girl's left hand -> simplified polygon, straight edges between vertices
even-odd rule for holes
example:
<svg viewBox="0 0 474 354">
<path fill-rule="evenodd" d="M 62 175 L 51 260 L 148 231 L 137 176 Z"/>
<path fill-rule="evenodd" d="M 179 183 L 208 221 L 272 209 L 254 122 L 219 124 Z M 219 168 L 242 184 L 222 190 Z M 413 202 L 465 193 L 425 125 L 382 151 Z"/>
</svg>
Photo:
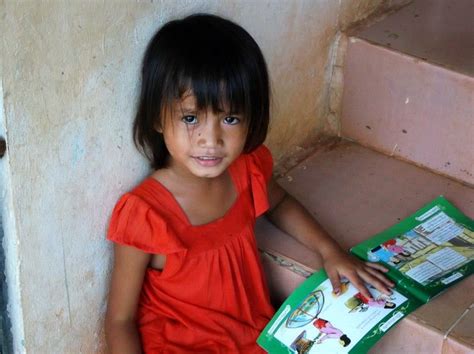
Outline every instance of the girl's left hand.
<svg viewBox="0 0 474 354">
<path fill-rule="evenodd" d="M 313 251 L 320 253 L 323 259 L 323 264 L 331 282 L 335 293 L 340 292 L 341 284 L 340 278 L 345 277 L 368 299 L 372 298 L 369 291 L 365 285 L 366 282 L 372 285 L 383 293 L 388 295 L 392 293 L 388 288 L 395 285 L 383 275 L 389 270 L 377 263 L 362 262 L 345 253 L 339 246 L 304 207 L 304 206 L 291 196 L 272 179 L 268 185 L 268 192 L 270 207 L 267 216 L 271 222 L 283 231 L 290 235 Z"/>
<path fill-rule="evenodd" d="M 341 290 L 341 277 L 347 278 L 361 293 L 365 298 L 372 299 L 372 296 L 364 283 L 372 284 L 378 290 L 387 295 L 391 294 L 390 288 L 396 285 L 383 274 L 389 270 L 378 263 L 367 262 L 363 262 L 353 257 L 339 249 L 323 256 L 323 261 L 324 267 L 333 287 L 334 294 L 338 295 Z"/>
</svg>

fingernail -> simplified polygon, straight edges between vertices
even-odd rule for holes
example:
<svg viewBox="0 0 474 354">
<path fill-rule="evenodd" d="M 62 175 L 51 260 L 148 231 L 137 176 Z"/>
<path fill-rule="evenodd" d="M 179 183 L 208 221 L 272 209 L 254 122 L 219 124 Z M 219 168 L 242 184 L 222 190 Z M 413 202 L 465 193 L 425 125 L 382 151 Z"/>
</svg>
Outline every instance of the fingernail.
<svg viewBox="0 0 474 354">
<path fill-rule="evenodd" d="M 335 295 L 339 295 L 340 293 L 340 289 L 338 288 L 336 289 L 334 289 L 333 292 Z"/>
</svg>

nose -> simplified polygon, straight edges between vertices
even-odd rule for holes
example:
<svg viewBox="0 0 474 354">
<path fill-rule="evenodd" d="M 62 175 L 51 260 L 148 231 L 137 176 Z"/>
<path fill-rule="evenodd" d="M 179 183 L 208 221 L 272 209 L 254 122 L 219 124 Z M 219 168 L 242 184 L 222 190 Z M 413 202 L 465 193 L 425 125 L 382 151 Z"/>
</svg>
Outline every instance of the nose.
<svg viewBox="0 0 474 354">
<path fill-rule="evenodd" d="M 198 143 L 200 147 L 209 148 L 214 148 L 223 145 L 223 134 L 221 125 L 219 120 L 216 116 L 208 114 L 206 118 L 204 123 L 198 133 Z"/>
</svg>

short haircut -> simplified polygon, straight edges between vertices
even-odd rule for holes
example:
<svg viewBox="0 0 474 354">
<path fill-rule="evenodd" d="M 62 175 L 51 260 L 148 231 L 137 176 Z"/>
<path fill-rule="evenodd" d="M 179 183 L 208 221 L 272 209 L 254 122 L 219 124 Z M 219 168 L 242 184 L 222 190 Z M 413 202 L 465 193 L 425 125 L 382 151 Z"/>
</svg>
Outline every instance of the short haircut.
<svg viewBox="0 0 474 354">
<path fill-rule="evenodd" d="M 165 166 L 169 155 L 162 134 L 155 129 L 162 126 L 164 113 L 176 99 L 180 99 L 185 92 L 190 91 L 195 95 L 198 110 L 212 108 L 215 113 L 227 105 L 233 114 L 242 114 L 249 128 L 244 148 L 244 153 L 249 153 L 265 141 L 269 122 L 270 88 L 267 67 L 262 53 L 258 45 L 248 32 L 238 25 L 228 20 L 214 15 L 204 14 L 196 14 L 185 18 L 168 22 L 152 38 L 146 50 L 143 60 L 141 90 L 133 130 L 135 144 L 149 159 L 153 168 L 157 169 Z"/>
</svg>

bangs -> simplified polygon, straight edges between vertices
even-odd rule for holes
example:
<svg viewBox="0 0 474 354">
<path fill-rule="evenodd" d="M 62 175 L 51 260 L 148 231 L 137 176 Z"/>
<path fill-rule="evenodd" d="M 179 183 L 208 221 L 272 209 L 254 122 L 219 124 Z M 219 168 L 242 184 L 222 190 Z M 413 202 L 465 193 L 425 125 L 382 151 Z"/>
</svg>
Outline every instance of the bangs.
<svg viewBox="0 0 474 354">
<path fill-rule="evenodd" d="M 196 98 L 196 108 L 199 112 L 210 108 L 215 113 L 239 114 L 245 119 L 250 113 L 248 102 L 241 87 L 238 87 L 231 78 L 205 77 L 196 77 L 188 76 L 184 74 L 175 81 L 176 84 L 173 90 L 168 92 L 174 92 L 173 96 L 167 98 L 167 102 L 170 99 L 174 100 L 183 98 L 186 93 L 190 93 Z"/>
<path fill-rule="evenodd" d="M 262 83 L 260 79 L 261 65 L 255 61 L 262 60 L 254 53 L 250 53 L 249 47 L 259 54 L 259 48 L 253 40 L 243 29 L 228 21 L 210 16 L 191 16 L 185 20 L 173 23 L 166 30 L 169 35 L 166 45 L 167 69 L 167 77 L 162 88 L 163 97 L 166 104 L 182 97 L 185 92 L 191 91 L 196 99 L 197 109 L 202 110 L 210 108 L 215 112 L 224 111 L 242 115 L 244 119 L 251 119 L 256 107 L 261 99 L 255 93 L 261 91 Z"/>
<path fill-rule="evenodd" d="M 174 101 L 182 98 L 185 93 L 190 92 L 195 96 L 197 109 L 202 110 L 211 108 L 215 112 L 224 112 L 234 114 L 241 114 L 245 119 L 250 117 L 252 104 L 248 90 L 251 85 L 243 67 L 243 61 L 239 60 L 242 53 L 235 53 L 227 46 L 207 41 L 193 41 L 188 39 L 188 44 L 179 48 L 180 53 L 174 56 L 174 70 L 170 70 L 162 90 L 164 102 L 168 105 Z"/>
</svg>

